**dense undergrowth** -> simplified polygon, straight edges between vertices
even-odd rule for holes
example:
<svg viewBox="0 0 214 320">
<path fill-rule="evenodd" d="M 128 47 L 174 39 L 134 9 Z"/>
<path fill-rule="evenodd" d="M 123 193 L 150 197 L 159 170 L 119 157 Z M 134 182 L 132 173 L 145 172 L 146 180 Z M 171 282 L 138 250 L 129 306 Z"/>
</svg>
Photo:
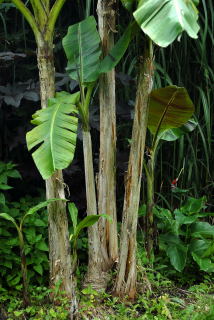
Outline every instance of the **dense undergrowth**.
<svg viewBox="0 0 214 320">
<path fill-rule="evenodd" d="M 142 277 L 138 283 L 140 293 L 135 301 L 129 302 L 112 296 L 110 292 L 106 292 L 102 294 L 90 288 L 84 289 L 79 292 L 80 301 L 78 317 L 83 320 L 88 319 L 104 320 L 111 319 L 119 320 L 126 319 L 132 320 L 136 319 L 171 320 L 212 320 L 214 317 L 214 289 L 212 277 L 202 276 L 197 285 L 194 278 L 187 277 L 185 280 L 185 274 L 173 280 L 154 270 L 144 268 L 141 275 Z M 52 291 L 46 287 L 38 286 L 31 286 L 30 291 L 31 305 L 27 307 L 23 307 L 23 302 L 20 296 L 20 287 L 16 286 L 18 290 L 9 291 L 2 288 L 0 290 L 1 294 L 0 299 L 0 312 L 1 319 L 6 320 L 24 319 L 33 320 L 47 320 L 51 319 L 64 320 L 69 319 L 69 301 L 63 297 L 63 293 Z M 55 304 L 52 303 L 54 297 Z M 139 264 L 137 268 L 141 268 Z"/>
<path fill-rule="evenodd" d="M 187 259 L 181 273 L 176 270 L 182 263 L 181 258 L 174 253 L 174 256 L 167 255 L 161 245 L 156 250 L 153 266 L 149 264 L 143 244 L 143 232 L 139 224 L 138 235 L 138 253 L 137 257 L 138 281 L 138 295 L 135 301 L 127 302 L 125 298 L 121 299 L 114 296 L 110 289 L 103 293 L 99 293 L 90 287 L 82 289 L 83 278 L 86 271 L 87 257 L 87 238 L 85 232 L 80 233 L 77 244 L 77 249 L 79 261 L 77 271 L 77 281 L 79 305 L 78 319 L 119 319 L 145 319 L 164 320 L 171 319 L 176 320 L 180 319 L 189 320 L 211 320 L 214 316 L 214 296 L 213 273 L 209 273 L 199 270 L 207 267 L 202 262 L 198 265 L 193 259 Z M 14 227 L 1 219 L 0 226 L 5 231 L 1 234 L 0 245 L 1 260 L 0 295 L 0 319 L 5 320 L 25 319 L 32 320 L 47 320 L 51 319 L 64 320 L 69 319 L 69 301 L 59 289 L 60 285 L 54 290 L 48 289 L 48 258 L 47 235 L 47 215 L 46 210 L 44 210 L 29 217 L 23 230 L 25 242 L 25 251 L 27 260 L 30 300 L 30 305 L 24 307 L 22 295 L 22 287 L 18 241 L 18 237 L 13 232 Z M 1 204 L 10 215 L 19 220 L 29 207 L 35 206 L 44 196 L 33 198 L 28 196 L 16 202 L 9 202 L 5 199 L 5 204 Z M 190 201 L 192 211 L 200 211 L 204 206 L 204 198 L 194 201 Z M 186 236 L 184 223 L 179 233 L 181 239 Z M 159 228 L 160 238 L 166 231 L 162 224 Z M 19 177 L 16 169 L 12 166 L 11 175 Z M 111 288 L 116 274 L 112 273 L 109 288 Z M 168 214 L 169 220 L 169 212 L 164 208 L 162 219 Z M 143 216 L 144 208 L 140 207 L 140 216 Z M 70 224 L 70 233 L 74 230 Z M 211 260 L 208 268 L 212 265 Z M 189 214 L 189 218 L 194 217 Z M 209 230 L 212 234 L 214 230 Z M 187 247 L 189 241 L 187 237 Z"/>
</svg>

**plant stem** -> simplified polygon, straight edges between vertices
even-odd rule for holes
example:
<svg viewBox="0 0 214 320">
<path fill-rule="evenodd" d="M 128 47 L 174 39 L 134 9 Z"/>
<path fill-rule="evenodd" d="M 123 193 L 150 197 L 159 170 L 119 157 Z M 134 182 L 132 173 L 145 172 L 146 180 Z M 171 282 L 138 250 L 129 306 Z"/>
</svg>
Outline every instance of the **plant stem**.
<svg viewBox="0 0 214 320">
<path fill-rule="evenodd" d="M 147 179 L 147 202 L 146 223 L 146 228 L 145 232 L 146 236 L 146 246 L 148 259 L 150 259 L 151 261 L 153 251 L 153 247 L 154 227 L 153 215 L 154 199 L 154 162 L 155 154 L 154 150 L 150 150 L 150 158 L 147 165 L 147 171 L 146 169 Z"/>
<path fill-rule="evenodd" d="M 132 133 L 132 140 L 129 159 L 128 170 L 125 185 L 125 194 L 123 212 L 123 216 L 121 232 L 120 251 L 118 271 L 115 288 L 114 288 L 116 295 L 123 296 L 127 295 L 130 299 L 134 299 L 136 295 L 136 249 L 137 245 L 136 238 L 138 214 L 140 194 L 142 170 L 144 155 L 145 141 L 148 118 L 148 106 L 149 96 L 152 88 L 153 68 L 153 56 L 151 50 L 146 47 L 144 53 L 143 62 L 139 68 L 139 74 L 138 83 L 135 106 L 135 112 Z"/>
<path fill-rule="evenodd" d="M 23 297 L 24 305 L 27 306 L 30 304 L 30 301 L 28 289 L 27 269 L 26 256 L 25 257 L 24 247 L 24 242 L 22 230 L 23 229 L 19 228 L 16 230 L 18 231 L 19 241 L 20 250 L 21 264 L 21 269 L 23 284 Z"/>
<path fill-rule="evenodd" d="M 108 214 L 111 218 L 112 221 L 102 218 L 98 221 L 99 227 L 99 232 L 101 241 L 102 261 L 102 269 L 108 271 L 118 259 L 118 247 L 117 224 L 116 201 L 116 120 L 116 110 L 115 81 L 115 70 L 113 70 L 100 76 L 99 87 L 100 117 L 100 143 L 99 166 L 98 191 L 98 204 L 99 214 Z M 99 33 L 101 38 L 103 55 L 104 57 L 107 55 L 114 45 L 114 32 L 111 30 L 115 30 L 115 14 L 114 5 L 116 1 L 99 0 L 97 6 L 99 29 Z"/>
</svg>

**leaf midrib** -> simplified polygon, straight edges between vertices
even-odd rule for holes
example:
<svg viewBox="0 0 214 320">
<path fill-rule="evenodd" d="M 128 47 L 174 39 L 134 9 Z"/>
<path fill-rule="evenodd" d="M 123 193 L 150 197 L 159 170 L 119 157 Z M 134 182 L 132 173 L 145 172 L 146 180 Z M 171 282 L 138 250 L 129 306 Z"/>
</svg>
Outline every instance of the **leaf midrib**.
<svg viewBox="0 0 214 320">
<path fill-rule="evenodd" d="M 53 114 L 53 116 L 50 121 L 50 145 L 52 160 L 52 162 L 54 170 L 56 170 L 55 162 L 54 157 L 54 143 L 53 143 L 54 141 L 53 136 L 55 124 L 58 111 L 60 107 L 60 104 L 58 103 L 55 108 L 55 110 Z"/>
</svg>

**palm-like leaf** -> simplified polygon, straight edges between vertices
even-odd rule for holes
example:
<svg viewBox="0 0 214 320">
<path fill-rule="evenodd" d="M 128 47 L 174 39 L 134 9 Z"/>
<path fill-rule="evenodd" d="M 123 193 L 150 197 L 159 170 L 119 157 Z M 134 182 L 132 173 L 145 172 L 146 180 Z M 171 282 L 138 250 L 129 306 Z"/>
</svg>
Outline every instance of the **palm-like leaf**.
<svg viewBox="0 0 214 320">
<path fill-rule="evenodd" d="M 63 39 L 62 43 L 68 60 L 67 70 L 71 78 L 80 82 L 84 83 L 96 81 L 99 75 L 100 60 L 99 59 L 101 54 L 100 43 L 100 38 L 96 28 L 97 23 L 96 22 L 95 17 L 91 16 L 86 19 L 80 22 L 69 27 L 67 35 Z"/>
<path fill-rule="evenodd" d="M 76 115 L 78 112 L 76 105 L 79 99 L 79 93 L 71 94 L 64 92 L 59 92 L 55 98 L 49 99 L 48 108 L 37 111 L 33 116 L 32 123 L 37 126 L 27 133 L 27 146 L 29 150 L 31 150 L 36 147 L 37 148 L 32 155 L 36 165 L 41 174 L 43 179 L 47 179 L 58 169 L 64 169 L 70 164 L 73 158 L 76 144 L 77 129 L 78 123 L 78 119 Z"/>
<path fill-rule="evenodd" d="M 185 124 L 191 117 L 194 111 L 194 106 L 185 88 L 174 86 L 168 86 L 168 87 L 157 89 L 152 91 L 150 99 L 149 113 L 148 124 L 149 129 L 154 136 L 162 137 L 163 132 L 173 128 L 178 128 Z"/>
<path fill-rule="evenodd" d="M 69 27 L 67 35 L 63 38 L 63 45 L 68 61 L 67 70 L 71 78 L 83 84 L 85 84 L 96 81 L 101 73 L 105 73 L 113 69 L 117 65 L 127 49 L 130 42 L 136 33 L 136 29 L 139 29 L 136 23 L 130 23 L 121 37 L 114 46 L 106 57 L 102 60 L 100 59 L 101 53 L 101 48 L 100 50 L 101 42 L 100 37 L 96 27 L 97 23 L 94 17 L 91 16 L 76 24 Z"/>
<path fill-rule="evenodd" d="M 157 44 L 162 47 L 166 47 L 171 43 L 185 30 L 191 38 L 197 38 L 197 34 L 199 30 L 199 26 L 197 22 L 198 16 L 198 12 L 195 6 L 194 1 L 190 0 L 141 0 L 136 11 L 134 12 L 134 16 L 136 20 L 144 32 L 146 34 Z"/>
</svg>

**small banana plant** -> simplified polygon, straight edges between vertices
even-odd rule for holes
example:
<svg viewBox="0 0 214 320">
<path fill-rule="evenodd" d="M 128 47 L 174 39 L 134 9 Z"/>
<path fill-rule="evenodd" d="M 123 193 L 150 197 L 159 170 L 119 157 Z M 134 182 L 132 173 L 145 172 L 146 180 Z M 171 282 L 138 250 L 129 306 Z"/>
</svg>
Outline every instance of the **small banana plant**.
<svg viewBox="0 0 214 320">
<path fill-rule="evenodd" d="M 154 196 L 154 177 L 155 163 L 159 145 L 161 140 L 166 141 L 175 141 L 185 134 L 194 130 L 197 124 L 195 120 L 191 119 L 194 111 L 194 106 L 185 88 L 173 85 L 163 88 L 153 90 L 150 97 L 148 121 L 148 127 L 153 137 L 151 146 L 148 153 L 149 159 L 146 165 L 144 161 L 144 167 L 147 178 L 147 204 L 146 225 L 145 232 L 146 230 L 147 246 L 146 244 L 148 257 L 151 259 L 153 247 L 153 218 Z"/>
<path fill-rule="evenodd" d="M 23 300 L 25 305 L 29 305 L 30 301 L 28 290 L 28 286 L 27 267 L 25 251 L 25 243 L 23 233 L 23 228 L 26 218 L 32 215 L 42 208 L 47 207 L 49 203 L 59 200 L 63 200 L 61 199 L 49 199 L 49 200 L 42 202 L 35 206 L 29 209 L 26 213 L 21 219 L 19 223 L 11 216 L 7 213 L 0 213 L 0 218 L 2 218 L 13 223 L 13 224 L 16 228 L 18 235 L 19 245 L 20 249 L 21 265 L 21 270 L 23 285 Z M 65 198 L 64 201 L 66 201 Z"/>
<path fill-rule="evenodd" d="M 87 228 L 91 226 L 96 223 L 99 219 L 101 217 L 111 220 L 111 216 L 103 214 L 99 215 L 91 215 L 87 216 L 82 220 L 78 223 L 78 210 L 74 203 L 68 203 L 68 208 L 73 228 L 73 233 L 70 234 L 69 240 L 72 241 L 72 251 L 73 249 L 72 256 L 72 262 L 73 260 L 72 270 L 75 271 L 77 264 L 77 242 L 79 235 L 84 228 Z"/>
</svg>

